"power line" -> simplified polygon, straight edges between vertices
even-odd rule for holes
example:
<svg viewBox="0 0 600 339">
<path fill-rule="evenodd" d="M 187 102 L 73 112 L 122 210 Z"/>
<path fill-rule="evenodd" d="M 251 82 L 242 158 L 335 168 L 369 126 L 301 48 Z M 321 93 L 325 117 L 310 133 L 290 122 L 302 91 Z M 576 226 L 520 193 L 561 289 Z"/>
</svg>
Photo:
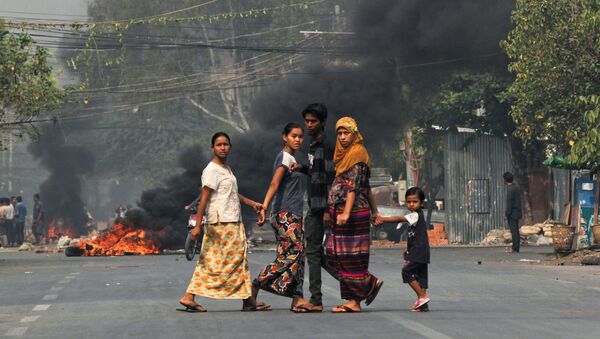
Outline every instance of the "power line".
<svg viewBox="0 0 600 339">
<path fill-rule="evenodd" d="M 189 22 L 206 21 L 210 22 L 222 19 L 244 18 L 253 16 L 262 15 L 280 10 L 295 8 L 305 9 L 312 5 L 322 3 L 326 0 L 314 0 L 258 9 L 256 8 L 243 11 L 203 15 L 188 17 L 172 17 L 162 14 L 147 17 L 108 21 L 86 22 L 69 21 L 57 22 L 28 22 L 23 20 L 11 21 L 7 21 L 7 26 L 15 28 L 29 28 L 52 27 L 63 27 L 72 26 L 73 29 L 86 28 L 90 28 L 100 26 L 116 25 L 120 24 L 125 25 L 156 24 Z M 220 0 L 212 0 L 199 5 L 195 5 L 196 7 L 211 4 Z M 188 7 L 174 12 L 184 11 L 190 9 Z"/>
</svg>

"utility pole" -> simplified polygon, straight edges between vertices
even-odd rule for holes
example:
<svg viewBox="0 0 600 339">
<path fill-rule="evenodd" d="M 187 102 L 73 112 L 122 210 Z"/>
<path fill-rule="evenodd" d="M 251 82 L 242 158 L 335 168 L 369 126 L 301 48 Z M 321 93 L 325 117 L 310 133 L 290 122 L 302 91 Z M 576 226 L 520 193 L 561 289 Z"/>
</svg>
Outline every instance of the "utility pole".
<svg viewBox="0 0 600 339">
<path fill-rule="evenodd" d="M 8 192 L 12 194 L 12 172 L 13 152 L 13 136 L 11 132 L 9 135 L 9 149 L 8 170 Z"/>
</svg>

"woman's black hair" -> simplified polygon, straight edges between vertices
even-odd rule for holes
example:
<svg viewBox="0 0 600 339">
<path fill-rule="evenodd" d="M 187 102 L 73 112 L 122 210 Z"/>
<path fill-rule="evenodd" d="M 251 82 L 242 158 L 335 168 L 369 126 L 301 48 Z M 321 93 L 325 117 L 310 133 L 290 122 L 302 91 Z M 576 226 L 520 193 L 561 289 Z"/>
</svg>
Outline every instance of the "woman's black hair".
<svg viewBox="0 0 600 339">
<path fill-rule="evenodd" d="M 411 195 L 417 195 L 420 201 L 423 202 L 425 199 L 425 195 L 423 191 L 423 190 L 418 187 L 415 186 L 408 189 L 405 194 L 405 198 L 406 198 Z"/>
<path fill-rule="evenodd" d="M 308 114 L 314 114 L 321 123 L 322 125 L 326 122 L 328 114 L 327 109 L 325 105 L 320 103 L 313 103 L 306 107 L 302 112 L 302 115 L 304 119 L 307 113 Z"/>
<path fill-rule="evenodd" d="M 229 135 L 224 132 L 218 132 L 214 134 L 211 139 L 211 147 L 215 147 L 214 146 L 217 138 L 224 136 L 222 137 L 226 137 L 230 145 L 231 145 L 231 141 Z"/>
<path fill-rule="evenodd" d="M 506 172 L 503 174 L 503 178 L 505 182 L 509 183 L 513 183 L 514 179 L 514 177 L 512 173 L 510 172 Z"/>
<path fill-rule="evenodd" d="M 301 125 L 297 123 L 291 122 L 286 125 L 285 126 L 283 130 L 282 135 L 287 136 L 293 129 L 298 128 L 304 131 Z"/>
</svg>

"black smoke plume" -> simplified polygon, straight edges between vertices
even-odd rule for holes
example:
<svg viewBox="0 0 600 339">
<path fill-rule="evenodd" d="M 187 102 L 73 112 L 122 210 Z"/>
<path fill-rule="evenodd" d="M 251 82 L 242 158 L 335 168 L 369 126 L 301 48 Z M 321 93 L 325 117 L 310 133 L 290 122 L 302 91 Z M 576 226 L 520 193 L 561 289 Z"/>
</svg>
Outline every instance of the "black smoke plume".
<svg viewBox="0 0 600 339">
<path fill-rule="evenodd" d="M 383 152 L 384 147 L 394 147 L 393 137 L 409 125 L 419 111 L 418 106 L 427 102 L 415 102 L 415 97 L 436 87 L 451 73 L 460 70 L 505 72 L 507 62 L 498 44 L 506 37 L 510 28 L 510 16 L 515 1 L 497 0 L 429 0 L 370 0 L 361 2 L 351 11 L 358 13 L 351 19 L 352 25 L 343 29 L 354 31 L 356 36 L 343 43 L 346 53 L 349 45 L 355 56 L 314 57 L 307 60 L 304 69 L 291 76 L 286 76 L 275 84 L 263 90 L 251 106 L 252 130 L 249 134 L 231 134 L 233 146 L 230 163 L 237 176 L 241 193 L 255 199 L 262 200 L 271 176 L 273 159 L 281 149 L 281 130 L 285 124 L 292 121 L 301 122 L 300 111 L 311 102 L 325 103 L 330 111 L 325 131 L 333 139 L 335 120 L 346 115 L 355 117 L 366 140 L 366 146 L 375 158 Z M 209 145 L 201 145 L 182 153 L 184 173 L 168 180 L 165 187 L 144 192 L 140 204 L 147 219 L 144 224 L 164 225 L 183 224 L 185 217 L 181 208 L 194 198 L 198 191 L 200 174 L 207 161 L 201 155 L 208 150 Z M 178 229 L 172 234 L 181 234 Z"/>
<path fill-rule="evenodd" d="M 204 156 L 205 152 L 199 144 L 186 149 L 179 155 L 178 164 L 183 171 L 181 174 L 173 176 L 167 179 L 162 187 L 144 191 L 138 203 L 139 209 L 130 210 L 127 214 L 127 219 L 137 226 L 159 232 L 162 236 L 160 240 L 162 248 L 181 247 L 187 231 L 185 226 L 189 215 L 182 207 L 190 203 L 199 195 L 202 170 L 206 166 L 208 159 Z"/>
<path fill-rule="evenodd" d="M 82 188 L 82 181 L 85 175 L 91 172 L 94 167 L 94 158 L 91 153 L 81 146 L 67 145 L 63 127 L 57 124 L 47 124 L 42 127 L 39 139 L 34 143 L 30 144 L 29 151 L 50 172 L 49 176 L 40 186 L 40 195 L 43 203 L 46 223 L 61 217 L 70 226 L 75 235 L 87 234 L 85 227 L 87 217 L 84 211 L 84 203 L 81 198 Z"/>
</svg>

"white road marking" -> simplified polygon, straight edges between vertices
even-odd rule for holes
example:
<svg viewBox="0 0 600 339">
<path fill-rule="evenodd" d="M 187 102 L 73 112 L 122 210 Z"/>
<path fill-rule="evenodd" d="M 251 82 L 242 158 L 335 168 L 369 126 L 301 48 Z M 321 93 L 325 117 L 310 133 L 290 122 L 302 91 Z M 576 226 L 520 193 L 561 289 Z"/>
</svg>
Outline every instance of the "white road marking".
<svg viewBox="0 0 600 339">
<path fill-rule="evenodd" d="M 50 288 L 50 290 L 56 292 L 56 291 L 60 291 L 64 289 L 64 286 L 54 286 Z"/>
<path fill-rule="evenodd" d="M 414 332 L 427 338 L 434 339 L 450 339 L 453 338 L 422 324 L 414 321 L 413 319 L 408 319 L 386 313 L 378 314 L 383 317 Z"/>
<path fill-rule="evenodd" d="M 75 278 L 77 277 L 72 275 L 68 275 L 63 278 L 65 279 L 69 279 L 70 280 Z"/>
<path fill-rule="evenodd" d="M 556 279 L 555 281 L 561 283 L 569 284 L 573 284 L 576 282 L 564 280 L 560 280 Z"/>
<path fill-rule="evenodd" d="M 25 316 L 19 321 L 22 323 L 33 322 L 37 320 L 40 316 L 38 315 L 34 316 Z"/>
<path fill-rule="evenodd" d="M 65 279 L 58 281 L 57 284 L 65 284 L 69 282 L 70 282 L 70 280 L 66 280 Z"/>
<path fill-rule="evenodd" d="M 72 272 L 70 273 L 68 274 L 70 275 L 74 275 L 72 276 L 80 275 L 80 272 Z"/>
<path fill-rule="evenodd" d="M 453 338 L 422 324 L 414 321 L 413 319 L 409 319 L 403 318 L 400 315 L 387 313 L 378 313 L 377 315 L 385 318 L 388 320 L 406 328 L 418 334 L 430 339 L 451 339 Z M 339 286 L 337 289 L 329 286 L 323 283 L 321 288 L 323 292 L 328 292 L 326 293 L 338 296 L 340 295 Z"/>
<path fill-rule="evenodd" d="M 50 304 L 40 304 L 42 305 L 37 305 L 31 310 L 34 311 L 44 311 L 48 310 L 48 308 L 52 305 Z"/>
<path fill-rule="evenodd" d="M 43 298 L 44 301 L 56 300 L 58 297 L 59 296 L 55 294 L 51 294 L 49 295 L 45 295 Z"/>
<path fill-rule="evenodd" d="M 600 292 L 600 287 L 596 287 L 591 286 L 589 287 L 586 288 L 592 290 L 599 292 Z"/>
<path fill-rule="evenodd" d="M 17 328 L 12 328 L 8 330 L 5 334 L 5 336 L 14 336 L 19 337 L 24 335 L 28 328 L 29 327 L 15 327 Z"/>
</svg>

